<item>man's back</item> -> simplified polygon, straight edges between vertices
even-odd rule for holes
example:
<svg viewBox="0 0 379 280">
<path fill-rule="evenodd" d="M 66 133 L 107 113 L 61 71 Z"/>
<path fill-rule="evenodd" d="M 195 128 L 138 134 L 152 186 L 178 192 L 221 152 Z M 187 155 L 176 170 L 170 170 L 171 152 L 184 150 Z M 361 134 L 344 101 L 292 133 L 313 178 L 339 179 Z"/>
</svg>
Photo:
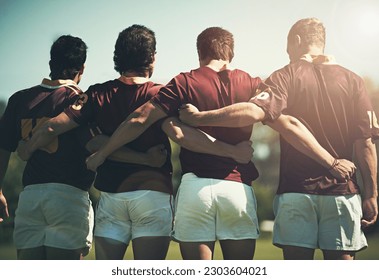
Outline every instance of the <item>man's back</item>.
<svg viewBox="0 0 379 280">
<path fill-rule="evenodd" d="M 168 85 L 162 88 L 159 94 L 151 100 L 152 102 L 160 107 L 168 116 L 177 116 L 178 109 L 184 104 L 189 103 L 193 104 L 201 110 L 210 110 L 219 108 L 239 102 L 245 102 L 255 95 L 257 88 L 261 81 L 259 78 L 253 78 L 246 73 L 240 70 L 226 70 L 217 72 L 209 67 L 201 67 L 186 73 L 182 73 L 172 79 Z M 238 164 L 232 159 L 205 154 L 196 153 L 183 148 L 182 147 L 180 156 L 183 173 L 192 172 L 201 177 L 224 179 L 235 181 L 241 181 L 250 185 L 252 181 L 257 178 L 258 173 L 253 163 L 245 164 L 247 165 Z M 240 128 L 206 127 L 198 127 L 202 130 L 213 137 L 221 141 L 231 144 L 236 144 L 242 141 L 249 140 L 252 132 L 252 126 Z"/>
<path fill-rule="evenodd" d="M 1 143 L 1 147 L 11 151 L 15 151 L 18 143 L 21 139 L 28 139 L 39 126 L 48 119 L 57 115 L 66 107 L 73 103 L 77 96 L 74 90 L 75 86 L 70 83 L 61 83 L 57 81 L 44 80 L 42 84 L 38 86 L 18 92 L 11 97 L 8 104 L 7 109 L 1 121 L 1 130 L 5 132 L 8 137 L 2 137 Z M 72 185 L 84 190 L 89 189 L 93 180 L 93 173 L 86 169 L 84 149 L 79 145 L 74 130 L 58 137 L 52 144 L 48 146 L 48 151 L 37 150 L 28 161 L 25 168 L 23 176 L 23 185 L 54 182 Z"/>
<path fill-rule="evenodd" d="M 280 102 L 271 106 L 280 106 L 285 114 L 291 115 L 299 119 L 313 133 L 320 144 L 336 158 L 352 159 L 354 142 L 358 139 L 371 137 L 372 132 L 369 125 L 369 114 L 372 109 L 362 79 L 352 72 L 336 64 L 312 62 L 301 59 L 275 72 L 266 82 L 271 87 L 282 88 L 283 95 Z M 328 194 L 336 194 L 359 193 L 359 188 L 355 180 L 340 183 L 333 179 L 327 170 L 295 149 L 285 141 L 281 141 L 281 173 L 278 193 L 289 192 L 298 192 Z"/>
<path fill-rule="evenodd" d="M 85 93 L 85 98 L 86 102 L 80 110 L 76 110 L 74 105 L 68 108 L 64 112 L 78 124 L 85 124 L 89 122 L 93 122 L 97 124 L 103 134 L 110 136 L 114 131 L 126 118 L 129 114 L 152 98 L 158 91 L 161 86 L 159 86 L 150 81 L 139 84 L 128 84 L 119 79 L 116 79 L 90 86 Z M 163 166 L 159 167 L 152 167 L 145 165 L 107 160 L 98 168 L 96 179 L 94 184 L 99 190 L 107 192 L 132 191 L 139 189 L 140 184 L 144 185 L 143 189 L 150 189 L 146 184 L 146 176 L 139 180 L 132 183 L 126 184 L 127 179 L 134 174 L 142 172 L 154 172 L 158 176 L 165 178 L 166 184 L 161 189 L 162 192 L 172 192 L 171 178 L 172 168 L 170 156 L 171 152 L 170 144 L 167 137 L 160 127 L 161 121 L 154 124 L 135 140 L 127 144 L 127 147 L 139 152 L 146 152 L 155 145 L 163 144 L 168 154 L 167 159 Z M 157 186 L 151 186 L 153 187 L 157 190 Z"/>
</svg>

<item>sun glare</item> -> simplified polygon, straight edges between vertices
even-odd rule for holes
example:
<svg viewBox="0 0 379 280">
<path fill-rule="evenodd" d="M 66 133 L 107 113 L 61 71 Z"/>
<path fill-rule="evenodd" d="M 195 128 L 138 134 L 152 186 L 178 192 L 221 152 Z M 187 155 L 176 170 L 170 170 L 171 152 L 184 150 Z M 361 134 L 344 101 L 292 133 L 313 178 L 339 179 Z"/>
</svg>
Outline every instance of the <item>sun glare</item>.
<svg viewBox="0 0 379 280">
<path fill-rule="evenodd" d="M 368 9 L 365 11 L 363 11 L 358 20 L 358 27 L 364 36 L 371 37 L 377 39 L 377 36 L 379 36 L 379 7 L 376 11 L 376 9 Z"/>
<path fill-rule="evenodd" d="M 378 57 L 379 41 L 379 0 L 364 0 L 360 1 L 352 0 L 341 0 L 334 8 L 333 18 L 332 37 L 339 47 L 340 51 L 362 59 L 371 60 Z"/>
</svg>

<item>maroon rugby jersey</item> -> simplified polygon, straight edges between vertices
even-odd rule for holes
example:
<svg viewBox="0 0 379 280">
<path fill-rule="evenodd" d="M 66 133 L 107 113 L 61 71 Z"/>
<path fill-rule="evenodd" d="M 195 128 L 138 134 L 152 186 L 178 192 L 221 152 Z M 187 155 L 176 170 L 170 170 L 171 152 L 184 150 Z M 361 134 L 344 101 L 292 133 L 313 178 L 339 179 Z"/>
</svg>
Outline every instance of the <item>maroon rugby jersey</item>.
<svg viewBox="0 0 379 280">
<path fill-rule="evenodd" d="M 161 108 L 170 116 L 177 116 L 178 110 L 182 104 L 190 103 L 196 106 L 200 111 L 216 109 L 239 102 L 246 102 L 255 94 L 261 81 L 259 78 L 253 78 L 248 74 L 240 70 L 228 70 L 217 72 L 208 67 L 201 67 L 188 73 L 181 73 L 174 78 L 164 87 L 160 90 L 159 94 L 152 99 L 152 102 Z M 258 177 L 258 172 L 252 161 L 248 164 L 238 164 L 234 159 L 193 152 L 181 147 L 180 158 L 183 173 L 192 172 L 200 177 L 222 179 L 243 182 L 249 185 Z M 252 132 L 252 126 L 240 128 L 208 127 L 198 127 L 202 130 L 217 139 L 233 145 L 245 140 L 249 140 Z"/>
<path fill-rule="evenodd" d="M 149 81 L 142 84 L 127 84 L 117 79 L 98 84 L 89 87 L 74 106 L 67 108 L 64 112 L 73 120 L 80 125 L 96 122 L 103 134 L 110 136 L 127 117 L 129 114 L 149 100 L 159 91 L 160 86 Z M 157 122 L 147 130 L 139 137 L 125 146 L 139 152 L 145 152 L 150 148 L 159 144 L 164 144 L 168 154 L 165 164 L 160 168 L 154 168 L 149 166 L 118 162 L 110 160 L 106 160 L 102 165 L 98 167 L 94 185 L 99 190 L 112 193 L 138 190 L 145 189 L 152 189 L 172 194 L 173 188 L 171 180 L 172 170 L 170 155 L 171 151 L 169 140 L 165 134 L 161 129 L 161 122 Z M 161 177 L 159 181 L 165 183 L 159 185 L 145 176 L 141 176 L 137 181 L 130 182 L 131 178 L 140 172 L 145 172 L 144 174 L 151 174 L 146 172 L 153 172 Z"/>
<path fill-rule="evenodd" d="M 324 63 L 316 63 L 302 59 L 273 73 L 265 82 L 267 87 L 271 88 L 271 94 L 263 93 L 255 98 L 254 103 L 263 108 L 266 112 L 269 120 L 277 118 L 281 113 L 291 115 L 299 119 L 312 133 L 321 145 L 335 157 L 352 160 L 354 141 L 361 138 L 367 138 L 379 135 L 377 125 L 372 123 L 376 119 L 362 79 L 352 72 L 336 64 Z M 327 170 L 313 160 L 298 151 L 281 138 L 280 176 L 278 193 L 297 192 L 315 194 L 341 194 L 360 193 L 355 177 L 347 182 L 337 182 Z M 317 59 L 326 59 L 327 57 L 322 56 Z"/>
<path fill-rule="evenodd" d="M 74 82 L 70 80 L 60 80 L 52 81 L 44 79 L 41 85 L 20 91 L 14 94 L 10 97 L 5 111 L 0 121 L 0 148 L 12 152 L 16 150 L 19 141 L 22 139 L 26 140 L 32 136 L 34 130 L 49 118 L 54 117 L 61 113 L 65 108 L 74 103 L 80 90 Z M 85 190 L 89 190 L 94 178 L 94 173 L 90 171 L 86 168 L 85 160 L 86 156 L 84 148 L 78 144 L 77 134 L 77 130 L 73 130 L 59 136 L 46 150 L 36 150 L 26 164 L 23 175 L 23 186 L 35 184 L 48 183 L 53 182 L 67 184 Z"/>
</svg>

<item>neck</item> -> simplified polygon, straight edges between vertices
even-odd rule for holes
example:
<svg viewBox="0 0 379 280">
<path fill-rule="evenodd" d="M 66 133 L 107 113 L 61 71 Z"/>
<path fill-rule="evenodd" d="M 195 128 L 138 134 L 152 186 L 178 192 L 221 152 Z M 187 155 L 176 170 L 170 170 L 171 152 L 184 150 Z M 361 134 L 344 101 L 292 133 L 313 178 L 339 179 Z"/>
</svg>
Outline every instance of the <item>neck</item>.
<svg viewBox="0 0 379 280">
<path fill-rule="evenodd" d="M 139 76 L 135 73 L 135 75 L 133 75 L 130 73 L 123 73 L 119 78 L 119 80 L 126 84 L 142 84 L 147 82 L 150 80 L 147 74 L 145 77 Z"/>
<path fill-rule="evenodd" d="M 323 48 L 321 48 L 317 46 L 312 45 L 308 47 L 308 50 L 306 54 L 308 54 L 312 56 L 316 56 L 323 55 L 324 53 L 324 52 Z"/>
<path fill-rule="evenodd" d="M 212 59 L 213 60 L 202 61 L 200 62 L 200 66 L 203 66 L 208 67 L 212 69 L 217 72 L 223 71 L 227 69 L 229 69 L 229 61 L 222 60 L 218 60 Z"/>
</svg>

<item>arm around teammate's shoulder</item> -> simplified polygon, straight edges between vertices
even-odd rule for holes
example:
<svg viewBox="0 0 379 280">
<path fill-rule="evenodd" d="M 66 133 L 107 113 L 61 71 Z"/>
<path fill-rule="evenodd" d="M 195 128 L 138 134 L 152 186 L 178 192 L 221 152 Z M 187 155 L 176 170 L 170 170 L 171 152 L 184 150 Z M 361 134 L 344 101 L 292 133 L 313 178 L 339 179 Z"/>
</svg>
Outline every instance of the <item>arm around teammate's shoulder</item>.
<svg viewBox="0 0 379 280">
<path fill-rule="evenodd" d="M 242 103 L 237 103 L 218 109 L 206 111 L 199 111 L 196 107 L 191 104 L 184 104 L 179 113 L 179 117 L 182 122 L 195 127 L 202 126 L 232 127 L 240 127 L 249 126 L 261 121 L 265 118 L 265 112 L 260 107 L 253 103 L 249 102 L 240 102 Z"/>
</svg>

